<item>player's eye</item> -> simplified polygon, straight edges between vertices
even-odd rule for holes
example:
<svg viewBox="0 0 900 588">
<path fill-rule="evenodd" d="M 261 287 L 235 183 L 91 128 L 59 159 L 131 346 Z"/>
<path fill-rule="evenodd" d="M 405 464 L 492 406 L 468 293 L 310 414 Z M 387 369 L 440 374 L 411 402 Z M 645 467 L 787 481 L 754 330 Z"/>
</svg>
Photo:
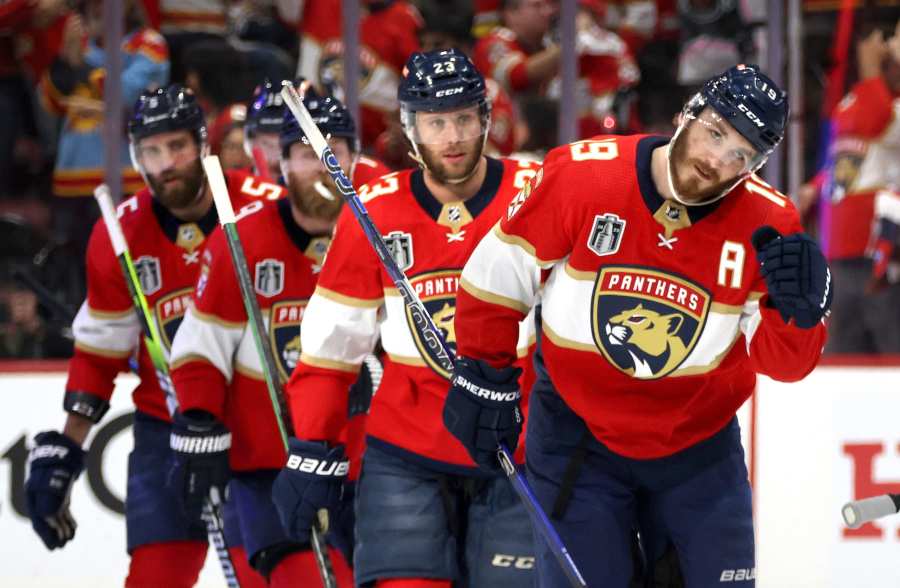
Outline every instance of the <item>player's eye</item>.
<svg viewBox="0 0 900 588">
<path fill-rule="evenodd" d="M 472 122 L 474 117 L 470 114 L 464 114 L 457 117 L 457 123 L 461 126 L 469 126 Z"/>
<path fill-rule="evenodd" d="M 722 138 L 722 134 L 717 130 L 713 128 L 709 128 L 709 133 L 712 139 L 717 142 L 721 140 Z"/>
<path fill-rule="evenodd" d="M 444 127 L 444 120 L 441 118 L 436 118 L 429 121 L 429 126 L 434 129 L 440 129 Z"/>
</svg>

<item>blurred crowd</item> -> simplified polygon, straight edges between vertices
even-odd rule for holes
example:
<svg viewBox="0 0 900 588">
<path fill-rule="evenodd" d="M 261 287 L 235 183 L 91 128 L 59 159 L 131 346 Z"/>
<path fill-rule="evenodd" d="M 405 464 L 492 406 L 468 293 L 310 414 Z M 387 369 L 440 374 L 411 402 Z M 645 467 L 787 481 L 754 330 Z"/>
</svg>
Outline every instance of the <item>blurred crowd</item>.
<svg viewBox="0 0 900 588">
<path fill-rule="evenodd" d="M 244 124 L 253 89 L 265 81 L 304 77 L 324 91 L 343 99 L 342 0 L 123 0 L 122 74 L 120 82 L 125 112 L 110 113 L 104 106 L 105 62 L 103 0 L 0 0 L 0 258 L 0 357 L 67 357 L 72 351 L 66 328 L 85 293 L 83 257 L 89 232 L 98 214 L 91 193 L 104 177 L 103 122 L 106 115 L 124 118 L 142 90 L 182 81 L 196 93 L 208 118 L 209 142 L 226 167 L 249 167 Z M 493 109 L 488 153 L 540 160 L 557 142 L 559 108 L 575 109 L 579 138 L 605 133 L 671 133 L 680 107 L 703 80 L 738 62 L 765 62 L 765 0 L 578 0 L 575 29 L 578 75 L 574 104 L 560 104 L 559 0 L 361 0 L 359 97 L 361 148 L 396 169 L 413 166 L 399 123 L 396 89 L 405 60 L 414 50 L 456 47 L 469 54 L 488 80 Z M 845 308 L 879 298 L 872 315 L 892 327 L 892 337 L 844 326 L 834 335 L 848 343 L 830 350 L 849 352 L 900 352 L 900 269 L 894 247 L 900 205 L 890 199 L 900 185 L 900 128 L 887 133 L 900 117 L 900 31 L 895 31 L 896 16 L 870 7 L 854 27 L 859 50 L 851 50 L 849 73 L 841 92 L 851 91 L 836 113 L 858 92 L 866 96 L 852 123 L 825 125 L 810 102 L 823 94 L 825 73 L 835 66 L 827 51 L 837 14 L 833 9 L 806 12 L 806 104 L 791 104 L 806 124 L 808 182 L 795 197 L 812 230 L 828 238 L 831 261 L 837 260 L 837 297 L 846 278 L 860 288 L 842 303 Z M 886 173 L 853 183 L 872 142 L 888 140 L 878 169 Z M 142 186 L 123 135 L 120 168 L 125 196 Z M 857 148 L 850 156 L 822 144 L 840 144 Z M 835 314 L 847 314 L 837 298 Z M 835 225 L 849 215 L 854 222 Z M 863 191 L 866 198 L 846 198 Z"/>
</svg>

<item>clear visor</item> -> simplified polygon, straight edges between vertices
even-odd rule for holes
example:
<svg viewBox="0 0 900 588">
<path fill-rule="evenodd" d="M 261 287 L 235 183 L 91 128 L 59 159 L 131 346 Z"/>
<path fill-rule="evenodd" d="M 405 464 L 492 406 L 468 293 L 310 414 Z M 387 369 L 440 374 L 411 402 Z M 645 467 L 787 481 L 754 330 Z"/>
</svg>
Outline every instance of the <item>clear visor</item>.
<svg viewBox="0 0 900 588">
<path fill-rule="evenodd" d="M 475 140 L 482 140 L 489 128 L 489 113 L 478 104 L 457 109 L 438 112 L 412 111 L 404 112 L 403 123 L 406 134 L 412 142 L 422 145 L 443 145 L 455 143 L 463 143 Z"/>
<path fill-rule="evenodd" d="M 714 166 L 719 176 L 724 178 L 744 176 L 757 170 L 766 160 L 768 153 L 760 153 L 732 126 L 713 109 L 708 107 L 697 114 L 686 111 L 682 123 L 683 130 L 687 132 L 689 137 L 688 144 L 692 155 L 706 161 L 710 166 Z"/>
<path fill-rule="evenodd" d="M 279 135 L 276 133 L 257 133 L 251 138 L 245 136 L 244 149 L 248 156 L 255 159 L 254 153 L 257 151 L 261 152 L 265 159 L 270 164 L 278 162 L 280 155 L 280 150 Z"/>
<path fill-rule="evenodd" d="M 283 177 L 289 182 L 292 175 L 301 182 L 307 182 L 317 177 L 322 170 L 322 165 L 313 148 L 304 141 L 292 144 L 288 150 L 287 156 L 281 159 L 281 168 Z M 340 166 L 344 173 L 348 174 L 352 164 L 352 155 L 346 138 L 340 137 L 328 137 L 327 142 L 337 159 Z"/>
<path fill-rule="evenodd" d="M 173 131 L 150 136 L 131 143 L 130 148 L 133 166 L 146 178 L 148 176 L 155 177 L 171 172 L 188 168 L 203 155 L 207 145 L 200 145 L 190 131 Z"/>
</svg>

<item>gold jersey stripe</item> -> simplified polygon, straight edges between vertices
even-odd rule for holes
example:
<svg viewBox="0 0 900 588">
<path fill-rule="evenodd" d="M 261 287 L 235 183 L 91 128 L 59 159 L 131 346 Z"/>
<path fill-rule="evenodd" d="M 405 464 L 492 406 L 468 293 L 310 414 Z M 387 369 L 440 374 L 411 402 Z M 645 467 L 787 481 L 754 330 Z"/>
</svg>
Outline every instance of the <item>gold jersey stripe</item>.
<svg viewBox="0 0 900 588">
<path fill-rule="evenodd" d="M 201 312 L 194 307 L 191 311 L 192 316 L 201 322 L 220 326 L 229 329 L 233 329 L 244 330 L 247 321 L 235 322 L 227 321 L 215 315 Z M 266 311 L 261 311 L 264 317 L 266 315 Z"/>
<path fill-rule="evenodd" d="M 520 301 L 497 294 L 479 288 L 464 278 L 460 278 L 460 287 L 474 297 L 483 301 L 515 310 L 524 314 L 528 314 L 530 307 L 526 304 Z"/>
<path fill-rule="evenodd" d="M 308 365 L 325 369 L 329 369 L 354 373 L 358 372 L 360 366 L 349 363 L 328 359 L 311 356 L 306 353 L 301 353 L 300 361 Z"/>
<path fill-rule="evenodd" d="M 507 234 L 502 230 L 498 222 L 492 232 L 499 240 L 507 244 L 516 246 L 522 249 L 535 259 L 538 265 L 542 267 L 548 267 L 560 261 L 560 259 L 552 260 L 543 260 L 537 256 L 535 247 L 525 239 L 521 237 Z"/>
<path fill-rule="evenodd" d="M 126 358 L 131 355 L 133 349 L 130 349 L 123 351 L 110 350 L 92 346 L 80 341 L 75 341 L 75 348 L 92 354 L 114 359 L 121 359 Z"/>
<path fill-rule="evenodd" d="M 371 308 L 376 309 L 383 305 L 383 298 L 373 299 L 364 299 L 347 296 L 321 286 L 317 286 L 315 290 L 314 294 L 346 306 L 350 306 L 358 308 Z"/>
</svg>

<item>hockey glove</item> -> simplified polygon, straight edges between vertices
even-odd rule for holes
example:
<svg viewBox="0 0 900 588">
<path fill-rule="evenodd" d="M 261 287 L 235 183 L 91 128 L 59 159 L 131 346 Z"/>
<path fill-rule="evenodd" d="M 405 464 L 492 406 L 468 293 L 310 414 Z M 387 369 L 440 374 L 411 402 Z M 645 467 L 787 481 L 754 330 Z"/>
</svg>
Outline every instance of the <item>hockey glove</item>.
<svg viewBox="0 0 900 588">
<path fill-rule="evenodd" d="M 49 550 L 63 547 L 74 536 L 77 525 L 69 510 L 71 492 L 73 484 L 84 468 L 85 451 L 67 436 L 53 430 L 36 434 L 35 445 L 29 454 L 30 473 L 25 485 L 28 512 L 34 529 Z"/>
<path fill-rule="evenodd" d="M 231 443 L 231 434 L 213 415 L 201 410 L 189 410 L 186 414 L 178 413 L 174 414 L 170 442 L 172 453 L 167 483 L 174 492 L 184 514 L 197 519 L 201 516 L 203 505 L 210 493 L 211 488 L 216 487 L 223 496 L 230 476 L 228 454 Z"/>
<path fill-rule="evenodd" d="M 511 451 L 515 451 L 523 421 L 519 405 L 520 395 L 518 379 L 522 369 L 515 367 L 508 367 L 498 370 L 483 361 L 459 356 L 451 381 L 451 385 L 443 409 L 443 420 L 446 428 L 461 442 L 475 462 L 484 469 L 496 473 L 501 471 L 497 456 L 498 444 L 503 441 Z"/>
<path fill-rule="evenodd" d="M 328 447 L 325 443 L 300 440 L 296 438 L 290 438 L 288 459 L 284 467 L 275 479 L 272 489 L 272 496 L 284 530 L 292 540 L 301 543 L 309 543 L 311 529 L 321 509 L 327 510 L 330 515 L 335 515 L 340 505 L 344 482 L 349 471 L 349 460 L 345 458 L 343 446 Z"/>
<path fill-rule="evenodd" d="M 828 314 L 833 297 L 833 286 L 830 269 L 817 243 L 804 233 L 783 236 L 771 226 L 762 226 L 753 233 L 752 242 L 757 251 L 757 259 L 761 266 L 761 272 L 766 282 L 770 300 L 786 323 L 793 319 L 796 326 L 805 329 L 814 327 Z"/>
</svg>

